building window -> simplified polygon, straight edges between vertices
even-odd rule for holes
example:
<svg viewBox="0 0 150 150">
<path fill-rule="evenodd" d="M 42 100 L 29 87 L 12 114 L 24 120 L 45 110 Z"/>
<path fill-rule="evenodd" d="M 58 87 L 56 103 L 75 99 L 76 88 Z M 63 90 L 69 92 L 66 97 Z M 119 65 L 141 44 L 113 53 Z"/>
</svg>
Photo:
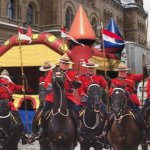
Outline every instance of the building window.
<svg viewBox="0 0 150 150">
<path fill-rule="evenodd" d="M 14 19 L 15 17 L 15 5 L 14 0 L 9 0 L 8 5 L 8 16 L 10 19 Z"/>
<path fill-rule="evenodd" d="M 97 33 L 97 20 L 94 18 L 92 18 L 92 22 L 91 22 L 94 32 Z"/>
<path fill-rule="evenodd" d="M 27 12 L 27 21 L 29 24 L 33 24 L 33 6 L 30 4 L 29 4 Z"/>
<path fill-rule="evenodd" d="M 73 18 L 74 17 L 72 9 L 69 7 L 68 7 L 66 11 L 66 27 L 69 29 L 72 24 Z"/>
</svg>

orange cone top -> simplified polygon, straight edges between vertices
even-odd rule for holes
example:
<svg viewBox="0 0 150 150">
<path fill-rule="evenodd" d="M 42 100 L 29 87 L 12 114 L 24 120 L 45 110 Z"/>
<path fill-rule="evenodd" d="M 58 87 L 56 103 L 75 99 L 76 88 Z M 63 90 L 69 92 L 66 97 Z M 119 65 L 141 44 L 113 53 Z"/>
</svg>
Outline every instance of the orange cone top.
<svg viewBox="0 0 150 150">
<path fill-rule="evenodd" d="M 88 39 L 95 40 L 96 38 L 96 34 L 95 36 L 94 30 L 93 30 L 89 20 L 82 6 L 81 4 L 75 16 L 74 20 L 70 29 L 69 34 L 73 37 L 78 40 L 81 39 Z"/>
</svg>

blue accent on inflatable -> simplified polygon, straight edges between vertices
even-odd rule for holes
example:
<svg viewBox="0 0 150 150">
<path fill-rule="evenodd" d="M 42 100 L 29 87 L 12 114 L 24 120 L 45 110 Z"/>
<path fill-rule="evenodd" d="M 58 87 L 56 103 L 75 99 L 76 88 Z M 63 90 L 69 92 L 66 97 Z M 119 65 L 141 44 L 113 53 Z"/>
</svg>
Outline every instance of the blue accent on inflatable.
<svg viewBox="0 0 150 150">
<path fill-rule="evenodd" d="M 35 115 L 35 111 L 31 110 L 33 111 L 27 110 L 28 111 L 23 110 L 19 110 L 19 113 L 24 126 L 26 133 L 32 133 L 32 122 Z M 28 126 L 27 124 L 27 120 L 25 119 L 28 119 Z"/>
<path fill-rule="evenodd" d="M 104 39 L 104 46 L 105 48 L 116 49 L 116 52 L 121 52 L 125 46 L 125 45 L 123 40 L 116 40 L 115 38 L 115 42 L 117 43 L 113 43 L 110 41 L 105 41 Z M 108 25 L 107 30 L 111 32 L 116 34 L 122 38 L 121 34 L 120 33 L 116 23 L 115 22 L 113 18 L 112 17 Z"/>
</svg>

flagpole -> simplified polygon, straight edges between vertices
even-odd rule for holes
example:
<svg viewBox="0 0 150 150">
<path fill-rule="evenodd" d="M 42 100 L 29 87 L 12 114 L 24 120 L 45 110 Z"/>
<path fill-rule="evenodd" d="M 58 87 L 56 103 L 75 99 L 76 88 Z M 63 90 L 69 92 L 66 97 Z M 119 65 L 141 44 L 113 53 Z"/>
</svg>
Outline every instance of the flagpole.
<svg viewBox="0 0 150 150">
<path fill-rule="evenodd" d="M 25 99 L 25 94 L 26 96 L 25 91 L 25 83 L 24 79 L 22 79 L 23 88 L 22 92 L 23 90 L 23 96 L 24 102 L 25 106 L 24 104 L 25 109 L 26 119 L 26 126 L 28 130 L 29 127 L 28 117 L 27 108 L 27 103 Z M 21 41 L 19 37 L 18 36 L 19 42 L 19 50 L 20 54 L 21 68 L 21 72 L 22 78 L 24 75 L 23 62 L 22 52 L 21 47 Z M 27 134 L 29 138 L 29 134 L 27 132 Z"/>
<path fill-rule="evenodd" d="M 147 39 L 148 25 L 148 19 L 147 17 L 146 23 L 145 36 L 146 41 L 144 46 L 144 50 L 143 61 L 143 68 L 146 64 L 146 60 L 147 62 L 146 58 L 147 50 Z M 142 104 L 143 106 L 144 98 L 144 78 L 143 76 L 142 87 Z"/>
<path fill-rule="evenodd" d="M 104 42 L 103 33 L 103 24 L 101 21 L 101 28 L 102 42 L 102 46 L 103 54 L 103 58 L 104 62 L 103 60 L 104 64 L 104 70 L 105 78 L 107 76 L 106 65 L 106 55 Z M 109 93 L 108 84 L 107 82 L 106 89 L 106 100 L 107 110 L 109 113 L 110 108 L 109 107 Z"/>
<path fill-rule="evenodd" d="M 65 38 L 66 37 L 62 36 L 62 32 L 61 31 L 61 36 L 63 45 L 64 55 L 66 53 L 65 49 L 65 45 L 66 41 L 65 43 Z M 64 27 L 62 24 L 62 29 L 60 30 L 64 29 Z"/>
</svg>

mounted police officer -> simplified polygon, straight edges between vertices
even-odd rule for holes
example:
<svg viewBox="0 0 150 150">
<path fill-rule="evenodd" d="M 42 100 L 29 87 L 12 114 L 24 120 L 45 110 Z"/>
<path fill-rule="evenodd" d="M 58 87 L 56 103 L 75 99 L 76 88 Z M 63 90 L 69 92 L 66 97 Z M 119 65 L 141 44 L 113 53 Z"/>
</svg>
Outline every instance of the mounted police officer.
<svg viewBox="0 0 150 150">
<path fill-rule="evenodd" d="M 80 80 L 82 84 L 80 88 L 79 87 L 78 92 L 81 97 L 81 102 L 83 106 L 85 102 L 86 103 L 88 99 L 87 92 L 88 86 L 93 83 L 95 83 L 99 85 L 104 89 L 106 88 L 107 83 L 105 79 L 102 75 L 97 75 L 96 73 L 96 69 L 99 65 L 95 63 L 92 59 L 90 59 L 86 61 L 81 64 L 83 68 L 84 67 L 85 67 L 87 71 L 86 73 L 80 76 L 79 75 L 79 80 Z M 102 109 L 105 116 L 106 116 L 107 113 L 106 112 L 105 106 L 103 104 L 103 102 L 101 106 L 102 106 L 101 110 Z"/>
<path fill-rule="evenodd" d="M 76 80 L 76 72 L 71 69 L 69 69 L 69 65 L 73 63 L 70 59 L 65 53 L 60 59 L 60 63 L 59 66 L 60 70 L 64 72 L 64 88 L 67 100 L 67 104 L 69 109 L 78 114 L 80 105 L 80 101 L 75 97 L 74 93 L 74 89 L 75 89 L 79 88 L 81 84 L 80 82 Z M 44 85 L 47 91 L 47 94 L 45 100 L 45 104 L 43 110 L 42 118 L 41 123 L 41 125 L 37 136 L 36 139 L 40 139 L 42 135 L 44 127 L 45 121 L 44 116 L 45 112 L 52 109 L 54 96 L 52 84 L 53 70 L 50 70 L 47 75 L 45 79 L 45 83 Z"/>
<path fill-rule="evenodd" d="M 118 65 L 118 69 L 115 71 L 118 71 L 118 77 L 117 77 L 113 79 L 112 78 L 110 90 L 109 92 L 110 96 L 111 97 L 113 89 L 119 87 L 124 89 L 128 94 L 128 104 L 134 113 L 139 126 L 140 126 L 142 130 L 143 137 L 144 139 L 146 132 L 145 134 L 146 128 L 145 123 L 139 107 L 141 104 L 141 103 L 136 94 L 135 81 L 137 81 L 139 77 L 138 74 L 136 77 L 136 74 L 130 75 L 128 77 L 127 71 L 131 70 L 122 62 Z M 113 114 L 110 114 L 108 117 L 108 118 L 105 123 L 104 128 L 102 134 L 98 137 L 102 138 L 106 138 L 105 137 L 108 131 L 111 126 L 113 119 Z M 146 71 L 144 66 L 143 71 L 144 75 L 139 75 L 146 77 L 147 75 Z M 110 103 L 111 105 L 111 100 Z"/>
<path fill-rule="evenodd" d="M 39 82 L 39 91 L 38 89 L 40 103 L 39 108 L 38 110 L 41 111 L 44 105 L 44 103 L 46 95 L 46 88 L 44 87 L 45 81 L 45 79 L 48 73 L 48 71 L 53 69 L 53 67 L 54 69 L 56 65 L 55 64 L 51 64 L 49 61 L 45 61 L 43 65 L 38 69 L 43 73 L 41 77 L 40 75 Z"/>
<path fill-rule="evenodd" d="M 19 119 L 17 123 L 18 126 L 22 128 L 22 132 L 21 136 L 22 140 L 22 144 L 27 144 L 27 137 L 25 136 L 24 127 L 22 121 L 18 112 L 14 105 L 13 100 L 13 94 L 18 92 L 22 92 L 26 89 L 24 89 L 25 87 L 18 85 L 17 85 L 11 80 L 9 76 L 9 72 L 5 69 L 1 72 L 0 79 L 0 99 L 6 99 L 4 100 L 8 101 L 9 105 L 10 105 L 10 109 L 15 117 L 17 117 L 17 119 Z M 25 75 L 24 78 L 25 80 Z"/>
</svg>

